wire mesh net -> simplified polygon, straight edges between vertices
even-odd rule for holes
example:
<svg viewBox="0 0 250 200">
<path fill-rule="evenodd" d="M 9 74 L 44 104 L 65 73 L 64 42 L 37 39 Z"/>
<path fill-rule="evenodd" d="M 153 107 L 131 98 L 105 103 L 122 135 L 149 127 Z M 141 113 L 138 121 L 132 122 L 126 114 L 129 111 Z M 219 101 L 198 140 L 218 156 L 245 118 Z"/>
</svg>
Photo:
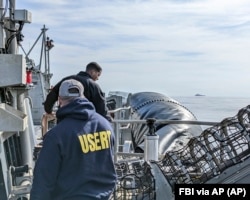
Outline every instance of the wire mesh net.
<svg viewBox="0 0 250 200">
<path fill-rule="evenodd" d="M 160 169 L 174 191 L 174 184 L 201 184 L 220 174 L 227 168 L 245 160 L 250 154 L 250 105 L 243 108 L 233 117 L 226 118 L 216 125 L 203 131 L 200 136 L 191 138 L 185 147 L 176 151 L 168 151 L 160 161 L 154 162 Z M 151 170 L 150 163 L 146 162 L 140 158 L 136 160 L 130 161 L 123 160 L 116 164 L 116 169 L 118 177 L 117 187 L 109 200 L 156 200 L 156 194 L 155 177 L 152 175 Z"/>
<path fill-rule="evenodd" d="M 177 151 L 171 151 L 167 152 L 162 160 L 156 163 L 173 188 L 175 184 L 185 183 L 189 184 L 196 183 L 203 183 L 215 176 L 221 173 L 227 168 L 238 163 L 243 161 L 250 154 L 250 127 L 249 123 L 250 119 L 250 106 L 241 109 L 236 116 L 225 119 L 216 125 L 203 131 L 200 136 L 192 138 L 184 148 Z"/>
<path fill-rule="evenodd" d="M 137 160 L 139 161 L 128 162 L 124 161 L 125 162 L 117 163 L 116 165 L 116 169 L 118 177 L 118 182 L 115 190 L 110 199 L 121 200 L 154 200 L 155 198 L 155 181 L 150 169 L 150 166 L 145 162 L 141 160 Z"/>
</svg>

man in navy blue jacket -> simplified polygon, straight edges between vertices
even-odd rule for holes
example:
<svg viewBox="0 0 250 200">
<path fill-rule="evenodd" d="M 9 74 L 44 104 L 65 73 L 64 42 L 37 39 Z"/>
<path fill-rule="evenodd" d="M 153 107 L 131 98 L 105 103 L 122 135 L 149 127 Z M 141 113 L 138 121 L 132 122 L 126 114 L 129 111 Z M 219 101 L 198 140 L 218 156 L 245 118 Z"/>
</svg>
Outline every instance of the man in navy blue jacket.
<svg viewBox="0 0 250 200">
<path fill-rule="evenodd" d="M 59 122 L 56 126 L 47 132 L 44 139 L 42 148 L 35 166 L 33 183 L 30 195 L 30 200 L 107 200 L 113 191 L 116 183 L 116 174 L 114 166 L 113 157 L 114 134 L 109 121 L 96 112 L 93 104 L 83 97 L 83 87 L 81 83 L 73 79 L 63 81 L 59 90 L 59 99 L 60 107 L 56 114 Z"/>
</svg>

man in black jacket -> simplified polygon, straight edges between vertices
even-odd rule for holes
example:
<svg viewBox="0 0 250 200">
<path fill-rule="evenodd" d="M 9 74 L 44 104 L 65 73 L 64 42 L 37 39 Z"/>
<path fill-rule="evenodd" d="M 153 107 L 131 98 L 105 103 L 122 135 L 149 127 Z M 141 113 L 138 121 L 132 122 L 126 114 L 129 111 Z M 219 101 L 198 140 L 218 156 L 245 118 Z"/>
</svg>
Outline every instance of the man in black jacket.
<svg viewBox="0 0 250 200">
<path fill-rule="evenodd" d="M 112 121 L 110 117 L 107 113 L 108 110 L 106 104 L 105 96 L 100 87 L 95 81 L 98 80 L 98 79 L 102 72 L 102 69 L 98 63 L 94 62 L 90 62 L 86 67 L 86 71 L 80 71 L 78 74 L 65 77 L 55 85 L 47 96 L 45 101 L 44 104 L 44 109 L 48 114 L 52 113 L 53 107 L 58 98 L 59 89 L 61 84 L 64 80 L 73 79 L 77 80 L 77 81 L 81 82 L 84 88 L 84 95 L 89 101 L 93 103 L 97 113 L 98 113 L 110 121 Z"/>
</svg>

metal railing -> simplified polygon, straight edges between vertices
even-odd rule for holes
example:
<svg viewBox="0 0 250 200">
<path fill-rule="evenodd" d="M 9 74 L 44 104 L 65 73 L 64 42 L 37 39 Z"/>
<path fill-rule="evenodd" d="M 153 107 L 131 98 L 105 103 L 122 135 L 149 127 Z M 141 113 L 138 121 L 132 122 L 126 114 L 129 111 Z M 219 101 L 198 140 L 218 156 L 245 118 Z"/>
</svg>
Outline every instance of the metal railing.
<svg viewBox="0 0 250 200">
<path fill-rule="evenodd" d="M 143 157 L 144 153 L 121 152 L 117 151 L 119 150 L 119 146 L 123 146 L 124 145 L 119 143 L 119 139 L 121 138 L 121 130 L 128 129 L 129 129 L 130 125 L 133 124 L 147 124 L 147 120 L 149 119 L 136 120 L 126 119 L 114 119 L 112 122 L 114 126 L 113 126 L 115 134 L 115 143 L 114 152 L 115 150 L 114 158 L 115 162 L 118 162 L 118 156 L 122 156 L 133 157 L 131 156 L 139 157 Z M 169 120 L 159 119 L 155 119 L 155 123 L 160 124 L 184 124 L 193 125 L 212 126 L 216 125 L 220 122 L 199 121 L 197 120 Z M 120 108 L 113 110 L 109 111 L 109 113 L 113 113 L 112 114 L 126 110 L 128 110 L 131 108 L 129 107 L 123 107 L 125 108 Z M 121 126 L 124 125 L 126 126 Z"/>
</svg>

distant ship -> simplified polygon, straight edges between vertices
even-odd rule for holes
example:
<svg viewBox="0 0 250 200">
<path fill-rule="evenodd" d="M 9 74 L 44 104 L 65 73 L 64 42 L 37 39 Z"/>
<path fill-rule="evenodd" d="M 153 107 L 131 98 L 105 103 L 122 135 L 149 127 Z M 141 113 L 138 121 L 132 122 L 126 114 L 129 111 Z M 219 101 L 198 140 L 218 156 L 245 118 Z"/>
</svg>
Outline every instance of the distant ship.
<svg viewBox="0 0 250 200">
<path fill-rule="evenodd" d="M 194 95 L 196 96 L 205 96 L 205 95 L 197 93 L 197 94 Z"/>
</svg>

